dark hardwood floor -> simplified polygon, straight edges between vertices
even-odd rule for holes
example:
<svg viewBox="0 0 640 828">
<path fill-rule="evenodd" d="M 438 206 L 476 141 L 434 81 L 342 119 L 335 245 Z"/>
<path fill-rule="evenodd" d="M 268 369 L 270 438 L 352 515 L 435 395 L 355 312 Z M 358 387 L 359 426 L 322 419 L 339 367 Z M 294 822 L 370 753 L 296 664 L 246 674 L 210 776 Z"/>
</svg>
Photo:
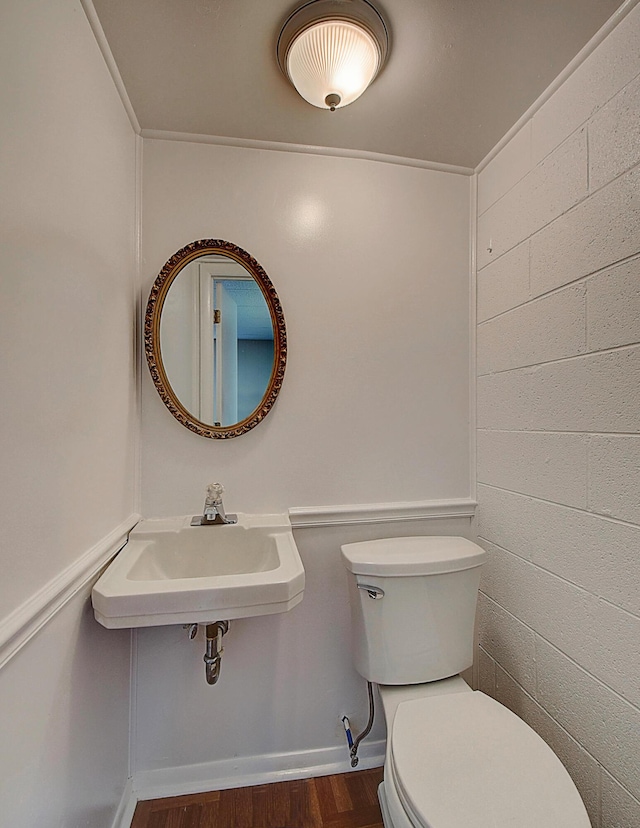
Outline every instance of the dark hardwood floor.
<svg viewBox="0 0 640 828">
<path fill-rule="evenodd" d="M 384 828 L 377 797 L 377 788 L 382 778 L 383 768 L 373 769 L 311 779 L 288 781 L 251 787 L 139 802 L 130 828 Z"/>
</svg>

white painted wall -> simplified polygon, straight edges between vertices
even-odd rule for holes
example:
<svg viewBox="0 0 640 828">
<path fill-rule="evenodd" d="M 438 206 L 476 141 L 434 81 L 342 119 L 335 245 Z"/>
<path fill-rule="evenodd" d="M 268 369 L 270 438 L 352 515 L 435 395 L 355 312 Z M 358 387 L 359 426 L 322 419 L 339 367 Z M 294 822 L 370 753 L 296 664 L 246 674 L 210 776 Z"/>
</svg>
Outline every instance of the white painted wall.
<svg viewBox="0 0 640 828">
<path fill-rule="evenodd" d="M 0 824 L 15 828 L 35 828 L 40 825 L 61 828 L 110 828 L 125 789 L 128 766 L 127 750 L 129 718 L 130 632 L 106 630 L 95 621 L 90 601 L 90 585 L 87 585 L 33 638 L 0 671 L 0 707 L 2 719 L 2 740 L 0 750 Z"/>
<path fill-rule="evenodd" d="M 79 2 L 72 0 L 9 0 L 2 4 L 0 31 L 0 145 L 0 232 L 4 263 L 0 281 L 0 325 L 3 428 L 0 433 L 2 528 L 0 595 L 0 664 L 4 661 L 13 631 L 32 605 L 42 608 L 47 595 L 58 595 L 69 569 L 134 511 L 134 442 L 136 433 L 134 335 L 135 137 Z M 86 587 L 0 670 L 0 814 L 14 828 L 40 825 L 102 827 L 110 822 L 122 793 L 127 772 L 128 637 L 101 633 L 86 610 Z"/>
<path fill-rule="evenodd" d="M 640 824 L 640 655 L 640 554 L 640 435 L 640 7 L 636 7 L 478 176 L 478 463 L 479 535 L 491 557 L 484 574 L 480 607 L 480 687 L 514 709 L 545 737 L 567 765 L 583 795 L 595 828 L 634 828 Z"/>
<path fill-rule="evenodd" d="M 155 277 L 172 253 L 199 238 L 223 238 L 251 252 L 265 269 L 278 291 L 287 323 L 289 356 L 283 388 L 274 409 L 260 426 L 239 438 L 221 442 L 195 436 L 178 423 L 161 403 L 145 367 L 143 379 L 142 452 L 143 513 L 148 517 L 201 510 L 205 486 L 214 479 L 226 484 L 226 509 L 244 511 L 281 511 L 293 506 L 380 502 L 468 496 L 469 489 L 468 406 L 469 177 L 366 161 L 156 140 L 144 140 L 142 264 L 144 303 Z"/>
<path fill-rule="evenodd" d="M 12 80 L 2 86 L 3 150 L 1 160 L 3 271 L 0 327 L 3 353 L 10 356 L 2 361 L 3 423 L 1 451 L 4 471 L 0 500 L 4 511 L 4 562 L 12 577 L 0 582 L 0 615 L 11 611 L 130 514 L 133 500 L 132 449 L 135 431 L 134 400 L 133 325 L 135 137 L 78 1 L 3 3 L 2 40 L 2 75 Z"/>
<path fill-rule="evenodd" d="M 469 497 L 469 179 L 462 176 L 364 161 L 145 139 L 143 189 L 143 275 L 146 295 L 159 269 L 176 250 L 197 238 L 224 238 L 250 251 L 266 270 L 278 291 L 287 321 L 289 358 L 282 394 L 266 420 L 246 436 L 226 442 L 203 439 L 185 430 L 165 409 L 146 373 L 143 380 L 142 457 L 144 515 L 199 512 L 206 484 L 217 479 L 226 485 L 225 508 L 236 511 L 286 511 L 288 507 Z M 137 634 L 134 775 L 143 796 L 178 791 L 181 780 L 205 788 L 236 784 L 250 774 L 349 764 L 339 717 L 348 712 L 358 729 L 366 722 L 366 684 L 352 669 L 346 576 L 338 548 L 346 540 L 416 532 L 470 533 L 469 519 L 296 530 L 296 536 L 308 577 L 303 603 L 286 615 L 234 621 L 225 646 L 222 678 L 216 687 L 206 686 L 203 671 L 204 640 L 188 641 L 182 628 L 148 629 Z M 376 761 L 381 761 L 384 730 L 380 720 L 369 744 Z"/>
<path fill-rule="evenodd" d="M 198 417 L 200 409 L 199 374 L 199 364 L 194 365 L 194 353 L 199 353 L 199 269 L 197 263 L 190 263 L 184 268 L 179 279 L 174 280 L 164 300 L 162 323 L 160 327 L 160 347 L 162 351 L 164 370 L 174 392 L 185 407 Z"/>
</svg>

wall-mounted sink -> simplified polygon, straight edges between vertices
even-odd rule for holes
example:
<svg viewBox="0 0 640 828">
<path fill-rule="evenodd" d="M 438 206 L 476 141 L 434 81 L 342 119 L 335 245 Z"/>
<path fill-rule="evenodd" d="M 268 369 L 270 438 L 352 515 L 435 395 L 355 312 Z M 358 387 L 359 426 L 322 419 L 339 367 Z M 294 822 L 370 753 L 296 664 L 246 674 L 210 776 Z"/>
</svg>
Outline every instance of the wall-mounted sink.
<svg viewBox="0 0 640 828">
<path fill-rule="evenodd" d="M 92 600 L 96 619 L 107 628 L 139 627 L 190 623 L 202 623 L 283 612 L 289 610 L 302 600 L 305 580 L 304 571 L 287 515 L 251 515 L 239 513 L 237 523 L 232 525 L 190 526 L 191 516 L 143 520 L 130 533 L 128 542 L 93 587 Z"/>
</svg>

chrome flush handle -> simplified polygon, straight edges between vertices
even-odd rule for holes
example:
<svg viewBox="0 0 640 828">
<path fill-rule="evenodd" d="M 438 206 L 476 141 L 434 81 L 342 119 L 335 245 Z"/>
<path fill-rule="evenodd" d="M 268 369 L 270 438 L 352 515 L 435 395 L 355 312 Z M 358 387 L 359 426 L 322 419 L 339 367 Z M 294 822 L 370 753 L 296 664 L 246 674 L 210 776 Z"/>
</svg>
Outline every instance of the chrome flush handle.
<svg viewBox="0 0 640 828">
<path fill-rule="evenodd" d="M 383 589 L 374 585 L 364 584 L 358 583 L 356 588 L 366 591 L 371 599 L 378 600 L 383 598 L 385 593 Z"/>
</svg>

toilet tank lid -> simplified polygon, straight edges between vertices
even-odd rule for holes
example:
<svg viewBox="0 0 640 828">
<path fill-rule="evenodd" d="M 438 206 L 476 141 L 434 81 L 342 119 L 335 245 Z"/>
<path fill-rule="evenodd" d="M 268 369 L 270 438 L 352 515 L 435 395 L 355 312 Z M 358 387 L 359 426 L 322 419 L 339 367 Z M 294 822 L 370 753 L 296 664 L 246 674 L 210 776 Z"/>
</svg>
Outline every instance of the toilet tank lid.
<svg viewBox="0 0 640 828">
<path fill-rule="evenodd" d="M 341 546 L 343 561 L 347 569 L 357 575 L 375 575 L 383 577 L 390 577 L 441 574 L 469 569 L 482 565 L 487 553 L 476 544 L 463 537 L 439 536 L 413 536 L 382 539 L 345 544 Z"/>
</svg>

